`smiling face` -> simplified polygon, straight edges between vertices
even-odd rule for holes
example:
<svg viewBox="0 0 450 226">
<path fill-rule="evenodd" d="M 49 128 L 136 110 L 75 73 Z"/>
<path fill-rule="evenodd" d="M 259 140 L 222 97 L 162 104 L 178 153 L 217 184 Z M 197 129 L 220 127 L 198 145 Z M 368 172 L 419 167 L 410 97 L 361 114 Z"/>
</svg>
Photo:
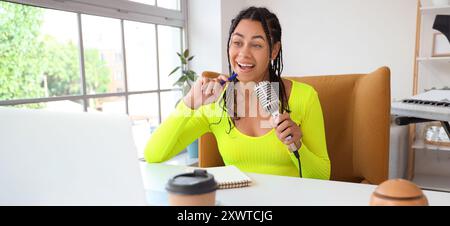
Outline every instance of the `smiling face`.
<svg viewBox="0 0 450 226">
<path fill-rule="evenodd" d="M 279 42 L 273 48 L 272 54 L 269 54 L 270 48 L 269 41 L 260 22 L 247 19 L 243 19 L 239 23 L 234 31 L 231 35 L 229 53 L 230 64 L 234 72 L 238 73 L 238 79 L 242 82 L 248 82 L 252 81 L 257 82 L 264 80 L 268 80 L 269 76 L 269 63 L 271 59 L 275 58 L 278 53 L 279 47 Z"/>
</svg>

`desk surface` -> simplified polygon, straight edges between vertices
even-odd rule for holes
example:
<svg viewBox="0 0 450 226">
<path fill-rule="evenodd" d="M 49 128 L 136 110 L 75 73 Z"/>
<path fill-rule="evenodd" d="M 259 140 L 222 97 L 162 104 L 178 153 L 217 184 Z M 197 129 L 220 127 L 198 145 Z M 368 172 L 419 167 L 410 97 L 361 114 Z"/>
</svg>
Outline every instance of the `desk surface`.
<svg viewBox="0 0 450 226">
<path fill-rule="evenodd" d="M 376 186 L 372 185 L 353 183 L 298 178 L 250 173 L 246 173 L 253 181 L 252 185 L 248 187 L 232 189 L 222 189 L 217 191 L 216 198 L 219 205 L 230 206 L 255 206 L 264 205 L 297 206 L 301 205 L 314 206 L 336 205 L 341 206 L 347 205 L 368 206 L 370 197 Z M 186 167 L 161 164 L 152 164 L 142 163 L 141 168 L 144 180 L 144 185 L 147 192 L 147 198 L 150 205 L 167 205 L 167 194 L 165 190 L 165 184 L 171 177 L 179 173 L 185 172 Z M 430 191 L 424 191 L 429 201 L 429 205 L 450 205 L 450 193 Z"/>
</svg>

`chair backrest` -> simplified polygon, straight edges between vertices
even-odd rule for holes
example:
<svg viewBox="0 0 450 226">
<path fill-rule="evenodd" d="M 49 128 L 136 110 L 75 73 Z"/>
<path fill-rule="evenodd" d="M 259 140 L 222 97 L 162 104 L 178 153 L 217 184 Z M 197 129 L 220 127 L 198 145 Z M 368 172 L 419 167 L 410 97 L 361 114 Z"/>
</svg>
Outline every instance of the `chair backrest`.
<svg viewBox="0 0 450 226">
<path fill-rule="evenodd" d="M 290 79 L 312 85 L 318 93 L 323 112 L 328 152 L 331 163 L 331 180 L 354 182 L 367 182 L 373 184 L 378 184 L 388 179 L 389 154 L 390 96 L 390 70 L 385 66 L 371 73 L 365 74 L 336 75 L 301 77 L 286 77 Z M 210 134 L 206 134 L 201 137 L 199 144 L 199 166 L 204 167 L 223 165 L 214 136 Z"/>
</svg>

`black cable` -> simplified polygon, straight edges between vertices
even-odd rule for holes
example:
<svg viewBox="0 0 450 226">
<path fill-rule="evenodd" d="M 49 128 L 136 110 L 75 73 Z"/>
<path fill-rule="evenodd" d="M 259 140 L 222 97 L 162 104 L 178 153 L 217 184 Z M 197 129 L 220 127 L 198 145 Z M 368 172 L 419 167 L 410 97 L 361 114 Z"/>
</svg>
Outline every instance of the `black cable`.
<svg viewBox="0 0 450 226">
<path fill-rule="evenodd" d="M 299 150 L 293 152 L 298 161 L 299 171 L 299 177 L 302 178 L 301 164 L 300 157 L 298 151 Z"/>
<path fill-rule="evenodd" d="M 294 150 L 293 152 L 298 161 L 299 169 L 299 177 L 302 178 L 301 164 L 300 157 L 298 152 L 298 148 L 295 152 Z M 283 122 L 279 122 L 277 126 L 278 126 Z M 292 135 L 290 134 L 289 135 L 292 139 Z M 284 133 L 284 130 L 283 131 Z"/>
</svg>

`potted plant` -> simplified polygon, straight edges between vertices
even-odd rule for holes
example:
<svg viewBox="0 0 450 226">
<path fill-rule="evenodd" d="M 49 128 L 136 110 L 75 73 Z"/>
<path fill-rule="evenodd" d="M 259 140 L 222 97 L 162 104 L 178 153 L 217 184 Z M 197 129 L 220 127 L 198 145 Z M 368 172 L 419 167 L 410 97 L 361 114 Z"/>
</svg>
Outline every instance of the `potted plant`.
<svg viewBox="0 0 450 226">
<path fill-rule="evenodd" d="M 178 66 L 171 71 L 169 75 L 170 76 L 174 74 L 176 72 L 181 69 L 181 74 L 180 78 L 172 85 L 180 87 L 182 90 L 182 96 L 184 97 L 189 91 L 196 80 L 198 76 L 195 71 L 189 69 L 188 61 L 189 62 L 195 57 L 193 56 L 189 56 L 189 50 L 187 49 L 182 53 L 177 53 L 181 63 L 181 66 Z M 191 158 L 198 158 L 198 140 L 195 140 L 194 142 L 187 147 L 188 156 Z M 181 100 L 182 98 L 177 101 L 177 105 Z"/>
</svg>

